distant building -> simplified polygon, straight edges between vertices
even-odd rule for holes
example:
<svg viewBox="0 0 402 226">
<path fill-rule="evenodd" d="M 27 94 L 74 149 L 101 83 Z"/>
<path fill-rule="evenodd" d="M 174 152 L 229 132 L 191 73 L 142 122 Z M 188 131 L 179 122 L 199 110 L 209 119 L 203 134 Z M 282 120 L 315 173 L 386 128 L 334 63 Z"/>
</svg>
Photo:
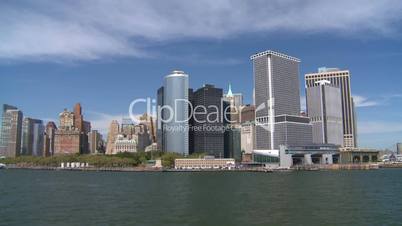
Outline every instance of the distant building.
<svg viewBox="0 0 402 226">
<path fill-rule="evenodd" d="M 174 71 L 165 77 L 163 89 L 158 90 L 158 104 L 158 108 L 162 108 L 161 114 L 158 117 L 158 129 L 160 133 L 162 143 L 162 150 L 166 152 L 175 152 L 180 154 L 189 155 L 189 124 L 187 120 L 189 115 L 188 93 L 189 85 L 188 75 L 181 71 Z M 161 93 L 163 97 L 163 101 L 159 100 Z M 163 90 L 162 94 L 159 90 Z M 163 106 L 159 104 L 163 103 Z"/>
<path fill-rule="evenodd" d="M 44 131 L 43 124 L 42 120 L 30 118 L 27 117 L 23 119 L 22 129 L 21 148 L 21 152 L 20 150 L 21 155 L 36 156 L 41 156 L 43 153 L 43 137 Z M 42 143 L 42 147 L 38 147 L 39 144 Z"/>
<path fill-rule="evenodd" d="M 53 156 L 55 152 L 55 133 L 57 129 L 57 127 L 55 123 L 51 121 L 49 121 L 46 126 L 45 128 L 44 141 L 44 157 Z"/>
<path fill-rule="evenodd" d="M 156 127 L 157 139 L 157 149 L 163 151 L 164 144 L 163 129 L 163 123 L 162 119 L 163 115 L 163 109 L 159 109 L 161 110 L 157 110 L 157 123 Z M 164 88 L 162 85 L 157 91 L 157 104 L 158 108 L 162 108 L 164 105 Z"/>
<path fill-rule="evenodd" d="M 231 158 L 215 158 L 208 156 L 203 157 L 205 158 L 193 159 L 175 159 L 175 169 L 227 169 L 231 169 L 235 167 L 235 159 Z"/>
<path fill-rule="evenodd" d="M 85 122 L 83 118 L 81 105 L 78 102 L 74 107 L 74 112 L 70 112 L 66 109 L 61 113 L 59 114 L 60 124 L 59 129 L 55 133 L 55 149 L 54 153 L 55 155 L 83 153 L 89 153 L 87 130 L 90 130 L 90 124 Z"/>
<path fill-rule="evenodd" d="M 294 57 L 268 50 L 251 56 L 253 63 L 256 115 L 256 139 L 255 148 L 259 150 L 279 150 L 279 145 L 302 145 L 312 143 L 312 128 L 308 118 L 300 116 L 299 66 L 300 60 Z"/>
<path fill-rule="evenodd" d="M 193 128 L 198 128 L 193 131 L 194 137 L 194 152 L 205 153 L 217 157 L 224 157 L 224 132 L 222 128 L 224 124 L 222 116 L 223 111 L 222 106 L 222 100 L 223 90 L 212 85 L 208 84 L 195 91 L 193 95 L 192 105 L 194 109 L 193 110 Z M 216 108 L 210 106 L 215 106 Z"/>
<path fill-rule="evenodd" d="M 231 84 L 229 84 L 229 86 L 228 93 L 223 96 L 223 100 L 229 103 L 230 109 L 228 109 L 230 112 L 230 120 L 232 124 L 238 124 L 240 121 L 240 115 L 241 107 L 243 104 L 243 95 L 240 93 L 233 93 L 231 88 Z"/>
<path fill-rule="evenodd" d="M 307 112 L 312 124 L 313 130 L 312 129 L 313 143 L 322 144 L 333 144 L 341 146 L 343 145 L 342 109 L 342 101 L 340 88 L 334 86 L 327 80 L 317 81 L 322 85 L 318 86 L 306 87 Z"/>
<path fill-rule="evenodd" d="M 135 139 L 130 139 L 126 138 L 122 135 L 118 135 L 114 145 L 114 149 L 112 154 L 114 154 L 126 152 L 130 152 L 132 153 L 137 152 L 137 143 Z"/>
<path fill-rule="evenodd" d="M 225 132 L 224 143 L 225 143 L 224 148 L 225 146 L 225 158 L 233 158 L 237 161 L 240 162 L 242 158 L 241 141 L 241 131 L 240 126 L 236 126 L 229 129 Z"/>
<path fill-rule="evenodd" d="M 89 142 L 89 149 L 91 154 L 95 154 L 104 153 L 103 145 L 103 141 L 102 136 L 97 130 L 93 130 L 88 134 Z"/>
<path fill-rule="evenodd" d="M 117 120 L 113 120 L 110 125 L 109 128 L 107 140 L 106 154 L 112 154 L 116 151 L 114 151 L 115 142 L 119 133 L 119 126 L 120 126 Z"/>
<path fill-rule="evenodd" d="M 402 154 L 402 143 L 398 143 L 396 144 L 397 154 Z"/>
<path fill-rule="evenodd" d="M 17 108 L 13 106 L 4 104 L 3 106 L 2 117 L 1 131 L 0 138 L 0 156 L 11 157 L 15 157 L 20 155 L 21 143 L 21 135 L 22 127 L 23 113 Z"/>
<path fill-rule="evenodd" d="M 241 112 L 240 119 L 240 123 L 253 122 L 255 122 L 255 106 L 253 105 L 244 105 L 242 106 L 241 107 Z"/>
<path fill-rule="evenodd" d="M 241 150 L 246 154 L 252 154 L 253 150 L 254 150 L 255 132 L 255 124 L 253 123 L 242 123 L 241 128 Z"/>
<path fill-rule="evenodd" d="M 343 147 L 357 147 L 357 137 L 356 118 L 351 89 L 350 74 L 349 70 L 341 70 L 337 68 L 319 68 L 318 73 L 310 73 L 305 75 L 306 88 L 317 86 L 320 86 L 316 81 L 327 80 L 332 84 L 340 88 L 342 100 L 342 108 L 343 130 Z"/>
<path fill-rule="evenodd" d="M 145 148 L 151 144 L 151 137 L 149 131 L 149 127 L 145 124 L 141 123 L 135 126 L 134 134 L 137 140 L 137 150 L 140 151 L 145 151 Z"/>
</svg>

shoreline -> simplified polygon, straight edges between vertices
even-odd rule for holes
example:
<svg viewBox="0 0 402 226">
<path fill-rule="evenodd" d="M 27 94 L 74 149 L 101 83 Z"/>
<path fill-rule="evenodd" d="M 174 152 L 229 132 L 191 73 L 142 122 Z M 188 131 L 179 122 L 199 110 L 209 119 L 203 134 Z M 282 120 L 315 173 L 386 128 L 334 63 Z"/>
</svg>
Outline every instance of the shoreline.
<svg viewBox="0 0 402 226">
<path fill-rule="evenodd" d="M 373 170 L 391 168 L 402 168 L 402 163 L 387 164 L 381 163 L 376 164 L 351 164 L 317 165 L 313 165 L 293 167 L 289 169 L 279 168 L 272 169 L 266 168 L 254 168 L 230 169 L 179 169 L 169 168 L 171 169 L 163 168 L 139 167 L 89 167 L 71 168 L 67 168 L 44 166 L 9 165 L 7 165 L 5 169 L 16 169 L 37 170 L 60 171 L 79 171 L 102 172 L 168 172 L 172 173 L 179 172 L 244 172 L 269 173 L 278 172 L 305 171 L 326 171 L 349 170 Z"/>
</svg>

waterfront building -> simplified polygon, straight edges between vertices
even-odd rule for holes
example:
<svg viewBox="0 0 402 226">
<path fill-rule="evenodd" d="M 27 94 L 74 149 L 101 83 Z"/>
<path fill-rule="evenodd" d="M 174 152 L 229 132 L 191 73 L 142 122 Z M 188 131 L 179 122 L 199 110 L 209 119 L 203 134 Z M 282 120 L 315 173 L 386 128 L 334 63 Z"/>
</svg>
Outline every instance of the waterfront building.
<svg viewBox="0 0 402 226">
<path fill-rule="evenodd" d="M 241 139 L 240 137 L 241 143 L 241 149 L 242 153 L 247 154 L 252 154 L 253 150 L 254 150 L 255 130 L 255 124 L 252 122 L 246 122 L 241 124 Z"/>
<path fill-rule="evenodd" d="M 217 157 L 224 157 L 224 131 L 222 131 L 224 124 L 224 119 L 222 115 L 223 111 L 222 106 L 222 100 L 223 90 L 207 83 L 193 93 L 192 105 L 194 109 L 193 120 L 193 126 L 194 152 L 205 153 Z"/>
<path fill-rule="evenodd" d="M 113 120 L 110 125 L 109 128 L 107 140 L 106 154 L 113 154 L 114 152 L 114 150 L 115 142 L 119 133 L 119 126 L 120 126 L 117 120 Z"/>
<path fill-rule="evenodd" d="M 402 154 L 402 143 L 397 143 L 396 146 L 397 154 Z"/>
<path fill-rule="evenodd" d="M 300 116 L 300 102 L 299 79 L 299 66 L 300 60 L 294 57 L 268 50 L 251 56 L 253 65 L 255 96 L 256 116 L 256 141 L 255 146 L 256 150 L 278 150 L 280 145 L 302 145 L 312 143 L 312 128 L 308 117 Z"/>
<path fill-rule="evenodd" d="M 27 117 L 23 119 L 22 127 L 21 140 L 21 149 L 20 151 L 21 155 L 36 156 L 42 156 L 43 154 L 43 139 L 44 131 L 43 124 L 42 120 Z"/>
<path fill-rule="evenodd" d="M 338 145 L 328 144 L 309 144 L 311 145 L 299 146 L 291 146 L 281 145 L 279 151 L 280 163 L 280 167 L 285 168 L 289 168 L 293 166 L 301 166 L 318 164 L 319 165 L 336 164 L 340 163 L 340 154 Z"/>
<path fill-rule="evenodd" d="M 343 137 L 343 147 L 357 147 L 357 139 L 356 120 L 356 116 L 353 101 L 351 90 L 350 74 L 349 70 L 341 70 L 337 68 L 323 68 L 319 68 L 318 73 L 310 73 L 305 75 L 305 84 L 306 88 L 317 86 L 319 86 L 318 81 L 324 80 L 328 80 L 331 84 L 340 88 L 342 103 Z"/>
<path fill-rule="evenodd" d="M 90 124 L 85 122 L 83 118 L 81 105 L 78 102 L 74 107 L 74 111 L 70 112 L 66 109 L 62 112 L 59 115 L 60 124 L 59 128 L 55 133 L 55 149 L 54 153 L 55 155 L 83 153 L 88 153 L 88 143 L 87 130 L 90 130 Z"/>
<path fill-rule="evenodd" d="M 20 155 L 21 143 L 22 123 L 23 117 L 23 113 L 16 107 L 10 105 L 4 104 L 2 114 L 1 130 L 0 139 L 0 156 L 11 157 L 15 157 Z"/>
<path fill-rule="evenodd" d="M 362 148 L 358 148 L 342 147 L 344 148 L 340 148 L 340 160 L 342 164 L 346 164 L 357 163 L 357 164 L 364 163 L 374 163 L 378 162 L 379 158 L 379 151 L 374 149 Z"/>
<path fill-rule="evenodd" d="M 238 126 L 234 126 L 229 129 L 226 130 L 224 134 L 224 147 L 225 155 L 224 153 L 225 158 L 233 158 L 237 161 L 240 162 L 242 159 L 241 138 L 241 130 L 239 124 Z"/>
<path fill-rule="evenodd" d="M 190 169 L 188 170 L 197 169 L 231 169 L 235 167 L 235 159 L 231 158 L 215 158 L 212 156 L 205 156 L 204 158 L 190 159 L 186 158 L 182 159 L 175 159 L 175 169 Z"/>
<path fill-rule="evenodd" d="M 57 128 L 56 124 L 52 121 L 49 121 L 46 125 L 45 129 L 44 140 L 44 156 L 46 157 L 54 155 L 55 149 L 55 133 L 57 129 Z"/>
<path fill-rule="evenodd" d="M 340 88 L 333 86 L 328 80 L 316 81 L 321 84 L 317 86 L 306 87 L 307 113 L 311 121 L 313 130 L 312 129 L 313 143 L 322 144 L 333 144 L 341 146 L 343 145 L 343 135 L 342 112 L 342 101 Z"/>
<path fill-rule="evenodd" d="M 93 130 L 88 134 L 89 142 L 89 150 L 91 154 L 95 154 L 104 153 L 103 146 L 103 141 L 102 136 L 97 130 Z"/>
<path fill-rule="evenodd" d="M 135 138 L 133 137 L 132 139 L 126 138 L 123 135 L 119 134 L 114 144 L 114 148 L 112 154 L 122 153 L 124 152 L 128 152 L 132 153 L 137 152 L 137 143 Z"/>
<path fill-rule="evenodd" d="M 162 144 L 162 150 L 166 152 L 175 152 L 180 154 L 189 155 L 189 124 L 188 119 L 189 113 L 188 94 L 189 84 L 188 75 L 181 71 L 174 71 L 165 77 L 163 91 L 163 106 L 157 106 L 163 109 L 158 121 L 160 122 L 164 121 L 160 126 L 158 123 L 158 128 L 161 128 Z"/>
</svg>

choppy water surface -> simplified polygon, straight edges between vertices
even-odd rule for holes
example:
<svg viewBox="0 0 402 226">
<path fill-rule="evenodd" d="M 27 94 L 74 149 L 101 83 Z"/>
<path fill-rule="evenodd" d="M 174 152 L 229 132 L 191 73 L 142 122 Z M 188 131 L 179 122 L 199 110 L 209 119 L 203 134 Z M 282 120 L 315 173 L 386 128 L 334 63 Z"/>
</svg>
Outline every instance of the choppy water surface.
<svg viewBox="0 0 402 226">
<path fill-rule="evenodd" d="M 386 169 L 367 171 L 330 171 L 308 172 L 264 173 L 215 172 L 191 173 L 134 173 L 100 172 L 44 171 L 26 170 L 0 170 L 0 225 L 216 225 L 220 226 L 229 225 L 375 225 L 402 225 L 402 169 Z"/>
</svg>

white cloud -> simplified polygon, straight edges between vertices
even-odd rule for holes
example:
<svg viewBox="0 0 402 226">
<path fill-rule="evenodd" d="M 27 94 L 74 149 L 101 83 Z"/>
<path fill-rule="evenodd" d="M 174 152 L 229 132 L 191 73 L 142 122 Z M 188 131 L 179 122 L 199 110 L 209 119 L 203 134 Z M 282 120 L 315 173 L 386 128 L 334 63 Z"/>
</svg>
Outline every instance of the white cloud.
<svg viewBox="0 0 402 226">
<path fill-rule="evenodd" d="M 309 1 L 286 0 L 268 1 L 239 1 L 219 0 L 192 1 L 182 0 L 160 1 L 134 1 L 130 0 L 114 1 L 58 1 L 40 0 L 25 3 L 19 2 L 2 3 L 0 10 L 0 58 L 7 59 L 40 60 L 74 59 L 83 60 L 90 60 L 102 58 L 108 56 L 145 56 L 152 55 L 147 47 L 156 42 L 162 42 L 192 38 L 207 38 L 218 39 L 227 38 L 244 33 L 258 32 L 263 33 L 271 33 L 279 30 L 304 33 L 334 31 L 338 34 L 349 35 L 393 35 L 400 32 L 400 27 L 396 26 L 402 19 L 402 2 L 396 0 L 374 1 L 367 0 Z"/>
<path fill-rule="evenodd" d="M 357 95 L 353 95 L 353 100 L 356 108 L 357 107 L 370 107 L 379 105 L 380 103 L 376 101 L 370 100 L 366 97 Z"/>
</svg>

